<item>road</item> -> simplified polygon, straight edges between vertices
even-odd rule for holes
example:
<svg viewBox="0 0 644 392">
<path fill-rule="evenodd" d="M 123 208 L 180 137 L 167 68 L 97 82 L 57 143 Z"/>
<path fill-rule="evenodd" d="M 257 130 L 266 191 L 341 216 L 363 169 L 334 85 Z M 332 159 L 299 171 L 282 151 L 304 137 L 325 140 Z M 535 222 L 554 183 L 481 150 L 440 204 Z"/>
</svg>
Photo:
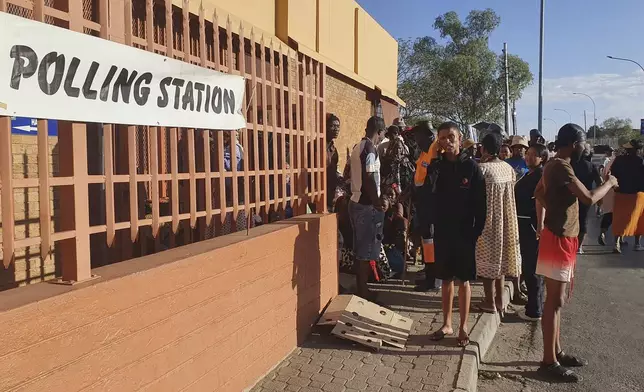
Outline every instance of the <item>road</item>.
<svg viewBox="0 0 644 392">
<path fill-rule="evenodd" d="M 644 252 L 634 252 L 627 247 L 622 255 L 612 255 L 609 247 L 596 246 L 596 232 L 592 232 L 586 240 L 586 254 L 578 259 L 573 295 L 569 303 L 564 307 L 562 315 L 562 344 L 567 352 L 576 354 L 589 361 L 589 365 L 578 371 L 584 379 L 580 384 L 550 384 L 540 379 L 536 372 L 542 351 L 541 327 L 537 323 L 527 324 L 514 315 L 507 315 L 485 359 L 485 364 L 479 375 L 479 392 L 625 392 L 644 391 Z M 592 218 L 589 227 L 598 228 L 597 220 Z"/>
</svg>

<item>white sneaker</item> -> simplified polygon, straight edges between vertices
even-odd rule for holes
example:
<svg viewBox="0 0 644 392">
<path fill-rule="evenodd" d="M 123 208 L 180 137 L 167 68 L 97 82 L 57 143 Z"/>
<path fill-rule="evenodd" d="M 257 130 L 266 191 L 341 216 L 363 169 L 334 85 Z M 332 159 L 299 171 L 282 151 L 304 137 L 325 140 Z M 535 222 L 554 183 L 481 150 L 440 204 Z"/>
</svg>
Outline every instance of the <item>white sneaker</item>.
<svg viewBox="0 0 644 392">
<path fill-rule="evenodd" d="M 536 317 L 531 317 L 526 314 L 525 310 L 518 312 L 517 314 L 519 318 L 525 321 L 532 322 L 537 322 L 541 320 L 541 317 L 535 318 Z"/>
<path fill-rule="evenodd" d="M 636 246 L 635 244 L 634 251 L 644 251 L 644 246 L 640 245 L 642 244 L 637 244 Z"/>
<path fill-rule="evenodd" d="M 584 253 L 582 246 L 581 245 L 578 249 L 577 254 L 579 255 L 583 255 Z"/>
</svg>

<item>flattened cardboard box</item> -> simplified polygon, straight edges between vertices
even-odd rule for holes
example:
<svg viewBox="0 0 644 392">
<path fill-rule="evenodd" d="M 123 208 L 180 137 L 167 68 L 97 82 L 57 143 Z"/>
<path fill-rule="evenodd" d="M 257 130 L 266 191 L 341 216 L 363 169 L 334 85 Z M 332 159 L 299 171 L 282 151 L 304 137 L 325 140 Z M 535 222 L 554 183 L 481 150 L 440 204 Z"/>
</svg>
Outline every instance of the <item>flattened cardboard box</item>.
<svg viewBox="0 0 644 392">
<path fill-rule="evenodd" d="M 336 325 L 331 333 L 342 338 L 348 339 L 372 348 L 380 348 L 384 343 L 399 348 L 404 348 L 412 326 L 413 320 L 402 316 L 393 311 L 353 295 L 340 295 L 334 299 L 320 319 L 317 325 Z"/>
</svg>

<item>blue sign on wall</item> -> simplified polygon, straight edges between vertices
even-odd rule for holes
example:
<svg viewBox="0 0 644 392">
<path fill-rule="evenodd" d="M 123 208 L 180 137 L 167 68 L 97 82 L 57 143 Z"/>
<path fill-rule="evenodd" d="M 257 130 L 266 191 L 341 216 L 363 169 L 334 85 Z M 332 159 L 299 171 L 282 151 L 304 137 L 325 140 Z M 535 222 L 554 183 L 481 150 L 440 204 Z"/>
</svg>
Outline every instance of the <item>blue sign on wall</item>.
<svg viewBox="0 0 644 392">
<path fill-rule="evenodd" d="M 644 135 L 644 119 L 641 119 L 641 127 L 640 132 L 643 137 Z"/>
<path fill-rule="evenodd" d="M 12 117 L 11 122 L 12 134 L 21 135 L 30 135 L 37 136 L 37 119 L 28 118 L 22 117 Z M 48 120 L 48 136 L 57 136 L 57 120 Z"/>
</svg>

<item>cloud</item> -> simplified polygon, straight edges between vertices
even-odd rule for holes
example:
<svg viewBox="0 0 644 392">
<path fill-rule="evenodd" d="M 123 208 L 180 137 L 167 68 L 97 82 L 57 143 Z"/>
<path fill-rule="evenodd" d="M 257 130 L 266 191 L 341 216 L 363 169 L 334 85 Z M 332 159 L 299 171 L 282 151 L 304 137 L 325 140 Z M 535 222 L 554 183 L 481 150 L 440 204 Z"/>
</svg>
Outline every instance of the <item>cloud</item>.
<svg viewBox="0 0 644 392">
<path fill-rule="evenodd" d="M 632 119 L 634 127 L 638 126 L 640 118 L 644 118 L 644 72 L 640 71 L 630 74 L 594 74 L 560 78 L 544 78 L 544 117 L 553 118 L 559 126 L 568 121 L 567 114 L 554 112 L 554 108 L 563 109 L 570 112 L 574 122 L 583 124 L 583 110 L 587 110 L 589 122 L 588 126 L 592 125 L 592 104 L 588 98 L 580 95 L 572 95 L 573 91 L 587 94 L 595 100 L 597 111 L 598 123 L 609 117 L 624 117 Z M 531 127 L 535 127 L 538 119 L 538 86 L 536 82 L 526 90 L 521 100 L 517 102 L 518 123 L 521 130 L 523 125 Z M 549 121 L 543 123 L 547 134 L 554 135 L 556 129 L 553 122 Z"/>
</svg>

